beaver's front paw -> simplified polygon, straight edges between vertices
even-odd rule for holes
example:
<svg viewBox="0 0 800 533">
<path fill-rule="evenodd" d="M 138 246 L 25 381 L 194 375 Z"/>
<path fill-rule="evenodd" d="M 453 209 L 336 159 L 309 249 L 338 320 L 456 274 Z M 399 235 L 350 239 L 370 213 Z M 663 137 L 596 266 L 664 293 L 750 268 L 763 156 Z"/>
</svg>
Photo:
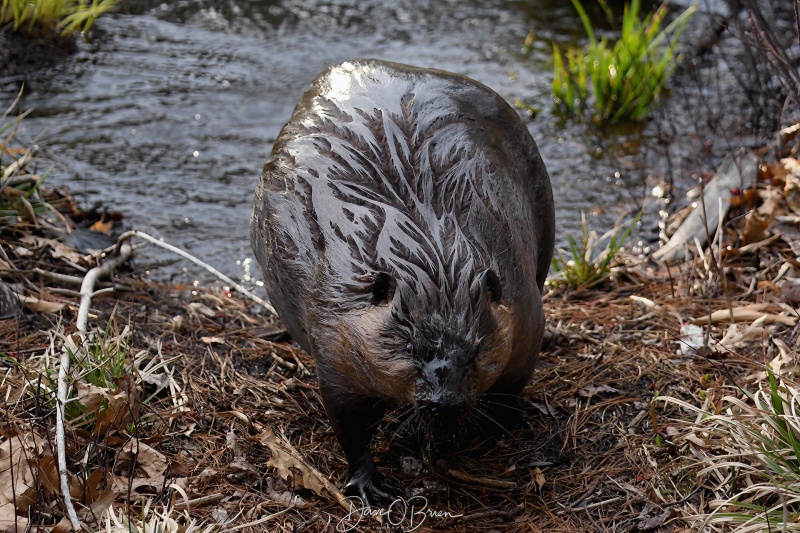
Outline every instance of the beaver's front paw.
<svg viewBox="0 0 800 533">
<path fill-rule="evenodd" d="M 360 498 L 366 507 L 378 506 L 381 504 L 388 504 L 399 498 L 404 498 L 406 494 L 402 486 L 396 481 L 381 474 L 373 467 L 372 469 L 364 468 L 352 474 L 343 491 L 346 496 Z"/>
</svg>

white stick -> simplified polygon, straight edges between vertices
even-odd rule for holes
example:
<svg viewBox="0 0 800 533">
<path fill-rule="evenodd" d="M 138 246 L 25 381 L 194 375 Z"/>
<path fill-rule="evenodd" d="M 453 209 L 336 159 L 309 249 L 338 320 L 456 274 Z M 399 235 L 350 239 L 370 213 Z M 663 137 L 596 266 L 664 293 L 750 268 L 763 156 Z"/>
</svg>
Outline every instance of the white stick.
<svg viewBox="0 0 800 533">
<path fill-rule="evenodd" d="M 67 472 L 64 427 L 64 409 L 68 387 L 67 382 L 67 375 L 69 371 L 70 361 L 70 354 L 66 345 L 61 349 L 60 365 L 58 379 L 57 401 L 56 418 L 56 437 L 58 466 L 60 481 L 60 485 L 67 514 L 74 530 L 77 532 L 81 531 L 81 525 L 72 502 Z"/>
<path fill-rule="evenodd" d="M 87 327 L 89 308 L 94 291 L 94 287 L 98 278 L 109 274 L 128 260 L 132 254 L 132 247 L 128 244 L 122 244 L 118 255 L 110 258 L 101 265 L 90 270 L 83 279 L 80 292 L 81 298 L 77 321 L 77 330 L 82 333 L 87 333 Z"/>
<path fill-rule="evenodd" d="M 70 348 L 65 344 L 61 353 L 57 392 L 56 429 L 56 438 L 60 484 L 67 514 L 74 530 L 81 531 L 81 525 L 72 502 L 70 491 L 66 458 L 64 420 L 64 412 L 68 388 L 67 377 L 70 371 Z M 77 329 L 83 336 L 87 331 L 89 308 L 97 279 L 110 273 L 130 258 L 132 254 L 132 248 L 127 244 L 123 244 L 117 256 L 110 258 L 102 264 L 90 270 L 85 276 L 81 285 L 81 299 L 77 321 Z"/>
<path fill-rule="evenodd" d="M 119 239 L 122 240 L 132 236 L 138 237 L 150 243 L 167 250 L 186 259 L 203 268 L 223 281 L 233 287 L 239 292 L 265 308 L 270 314 L 277 315 L 277 313 L 273 306 L 248 290 L 244 287 L 219 271 L 196 257 L 174 246 L 155 238 L 150 235 L 137 230 L 132 230 L 121 235 Z"/>
</svg>

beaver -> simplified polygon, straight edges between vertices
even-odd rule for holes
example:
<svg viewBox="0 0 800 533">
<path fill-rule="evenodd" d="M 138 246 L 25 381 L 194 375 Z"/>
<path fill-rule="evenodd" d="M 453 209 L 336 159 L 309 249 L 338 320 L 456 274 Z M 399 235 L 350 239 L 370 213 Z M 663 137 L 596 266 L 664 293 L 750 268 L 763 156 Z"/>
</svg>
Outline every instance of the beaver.
<svg viewBox="0 0 800 533">
<path fill-rule="evenodd" d="M 344 494 L 360 496 L 367 503 L 390 501 L 404 491 L 398 483 L 378 472 L 368 447 L 387 405 L 411 404 L 423 420 L 458 421 L 472 414 L 482 396 L 516 402 L 530 378 L 542 341 L 544 322 L 541 295 L 554 246 L 554 210 L 550 180 L 535 143 L 517 114 L 495 91 L 463 75 L 376 60 L 351 60 L 322 72 L 309 86 L 276 141 L 256 189 L 250 236 L 269 297 L 289 333 L 317 364 L 321 400 L 350 469 Z"/>
</svg>

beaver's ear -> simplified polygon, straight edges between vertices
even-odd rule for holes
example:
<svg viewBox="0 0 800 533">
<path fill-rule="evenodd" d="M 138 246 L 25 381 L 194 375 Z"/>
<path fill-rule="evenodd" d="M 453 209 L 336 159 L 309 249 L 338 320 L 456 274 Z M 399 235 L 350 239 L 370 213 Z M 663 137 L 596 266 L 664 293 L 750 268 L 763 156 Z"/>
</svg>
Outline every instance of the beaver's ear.
<svg viewBox="0 0 800 533">
<path fill-rule="evenodd" d="M 372 285 L 372 296 L 371 303 L 374 305 L 383 305 L 388 303 L 393 297 L 396 286 L 396 280 L 389 274 L 385 272 L 379 272 L 374 277 Z"/>
<path fill-rule="evenodd" d="M 500 280 L 496 273 L 490 269 L 484 272 L 483 277 L 483 282 L 486 292 L 491 302 L 498 305 L 502 299 L 502 288 Z"/>
</svg>

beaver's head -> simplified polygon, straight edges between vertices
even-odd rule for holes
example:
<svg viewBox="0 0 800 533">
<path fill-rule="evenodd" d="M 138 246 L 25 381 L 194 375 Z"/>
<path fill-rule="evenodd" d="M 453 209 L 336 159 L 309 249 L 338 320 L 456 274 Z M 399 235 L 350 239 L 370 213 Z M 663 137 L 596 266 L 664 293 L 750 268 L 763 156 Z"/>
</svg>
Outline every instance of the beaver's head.
<svg viewBox="0 0 800 533">
<path fill-rule="evenodd" d="M 412 285 L 383 272 L 374 275 L 369 291 L 362 292 L 366 304 L 350 316 L 348 331 L 341 337 L 343 342 L 353 342 L 352 348 L 366 367 L 370 382 L 353 386 L 368 386 L 372 392 L 399 403 L 410 403 L 423 419 L 456 423 L 469 415 L 480 396 L 496 382 L 510 358 L 510 324 L 508 310 L 504 304 L 503 283 L 493 269 L 484 269 L 469 276 L 463 276 L 458 287 L 435 287 L 428 291 L 419 291 L 420 285 Z"/>
</svg>

